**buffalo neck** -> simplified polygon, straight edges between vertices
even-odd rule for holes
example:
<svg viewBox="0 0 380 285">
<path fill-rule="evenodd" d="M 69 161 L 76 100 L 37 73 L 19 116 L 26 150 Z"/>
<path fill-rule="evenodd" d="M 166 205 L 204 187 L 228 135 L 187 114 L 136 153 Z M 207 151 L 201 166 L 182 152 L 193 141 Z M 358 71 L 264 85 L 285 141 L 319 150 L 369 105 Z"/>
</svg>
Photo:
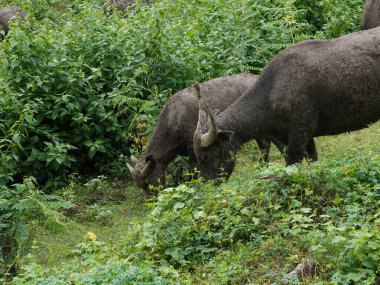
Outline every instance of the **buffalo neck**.
<svg viewBox="0 0 380 285">
<path fill-rule="evenodd" d="M 249 89 L 233 104 L 219 115 L 216 120 L 218 128 L 223 131 L 233 131 L 234 133 L 232 144 L 236 148 L 248 141 L 261 136 L 266 135 L 270 128 L 269 112 L 270 112 L 268 99 L 265 95 L 268 90 L 266 82 L 258 80 L 259 81 Z"/>
<path fill-rule="evenodd" d="M 148 157 L 149 155 L 153 155 L 154 160 L 160 167 L 164 168 L 179 154 L 183 154 L 184 150 L 182 148 L 184 144 L 180 139 L 173 138 L 171 135 L 166 132 L 161 130 L 159 131 L 156 130 L 153 135 L 142 156 L 144 158 Z"/>
</svg>

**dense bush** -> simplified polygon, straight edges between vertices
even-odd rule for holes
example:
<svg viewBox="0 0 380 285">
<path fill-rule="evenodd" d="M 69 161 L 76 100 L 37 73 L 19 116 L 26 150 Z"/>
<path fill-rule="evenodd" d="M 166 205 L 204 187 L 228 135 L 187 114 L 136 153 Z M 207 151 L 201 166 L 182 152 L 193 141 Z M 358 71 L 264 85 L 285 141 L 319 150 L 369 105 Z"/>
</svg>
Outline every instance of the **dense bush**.
<svg viewBox="0 0 380 285">
<path fill-rule="evenodd" d="M 284 168 L 276 164 L 266 169 L 252 169 L 250 173 L 255 173 L 259 178 L 247 180 L 237 178 L 220 189 L 210 184 L 206 186 L 202 184 L 189 187 L 184 185 L 164 190 L 158 199 L 149 221 L 144 226 L 143 238 L 140 245 L 148 248 L 160 258 L 165 258 L 186 267 L 201 263 L 205 255 L 209 258 L 220 249 L 240 241 L 258 244 L 274 235 L 273 225 L 285 236 L 298 236 L 323 225 L 334 227 L 339 224 L 348 230 L 350 226 L 368 228 L 379 216 L 379 208 L 380 156 L 367 159 L 348 158 L 338 162 L 333 161 L 322 165 L 317 164 L 300 170 L 295 166 Z M 348 206 L 337 208 L 341 203 Z M 332 226 L 328 221 L 335 221 Z M 351 246 L 346 247 L 350 252 Z"/>
<path fill-rule="evenodd" d="M 349 0 L 345 1 L 331 0 L 313 1 L 315 0 L 296 0 L 295 5 L 297 8 L 305 11 L 305 19 L 313 28 L 313 32 L 317 33 L 318 37 L 322 37 L 331 38 L 340 36 L 358 30 L 361 18 L 361 14 L 365 1 L 361 0 Z"/>
<path fill-rule="evenodd" d="M 53 195 L 47 195 L 37 189 L 33 179 L 27 179 L 21 184 L 17 184 L 10 187 L 0 186 L 0 281 L 3 281 L 3 278 L 11 275 L 16 275 L 19 265 L 19 260 L 27 253 L 30 246 L 30 224 L 36 224 L 42 220 L 44 225 L 50 229 L 59 230 L 64 230 L 63 217 L 57 210 L 70 208 L 74 206 L 72 203 L 63 201 L 59 196 Z"/>
<path fill-rule="evenodd" d="M 12 122 L 11 127 L 7 130 L 2 129 L 4 135 L 0 140 L 0 244 L 0 281 L 17 273 L 19 261 L 28 251 L 30 240 L 30 224 L 35 224 L 43 220 L 43 224 L 48 227 L 54 229 L 63 229 L 62 216 L 57 210 L 63 208 L 68 209 L 74 206 L 72 203 L 63 201 L 59 196 L 53 195 L 47 195 L 37 189 L 37 182 L 33 177 L 25 179 L 21 183 L 17 183 L 10 186 L 5 185 L 13 180 L 14 172 L 19 162 L 18 151 L 21 147 L 20 143 L 22 134 L 25 127 L 34 123 L 33 114 L 28 105 L 25 105 L 25 109 L 21 110 L 18 119 Z M 3 96 L 1 99 L 6 103 L 8 98 Z"/>
<path fill-rule="evenodd" d="M 2 129 L 9 129 L 25 108 L 29 108 L 34 120 L 25 125 L 24 132 L 17 138 L 21 148 L 14 154 L 18 159 L 17 167 L 12 171 L 18 177 L 34 175 L 39 183 L 49 188 L 55 188 L 63 183 L 69 173 L 79 171 L 93 173 L 120 155 L 141 150 L 141 145 L 153 127 L 161 106 L 167 98 L 167 89 L 176 91 L 185 87 L 193 80 L 200 81 L 219 76 L 244 71 L 259 72 L 272 57 L 282 49 L 289 45 L 312 36 L 312 31 L 317 29 L 320 36 L 330 37 L 351 31 L 358 26 L 359 10 L 362 1 L 354 0 L 338 4 L 330 0 L 317 5 L 310 2 L 278 1 L 168 1 L 157 1 L 154 5 L 141 7 L 124 17 L 117 13 L 108 18 L 104 16 L 99 2 L 55 1 L 40 0 L 15 3 L 23 6 L 30 16 L 27 23 L 13 26 L 13 31 L 8 40 L 1 44 L 0 54 L 1 58 L 0 81 L 2 93 L 0 107 Z M 143 138 L 135 132 L 144 133 Z M 352 14 L 357 15 L 353 21 Z"/>
<path fill-rule="evenodd" d="M 256 3 L 249 1 L 189 1 L 158 1 L 151 7 L 147 5 L 129 13 L 128 17 L 121 17 L 118 13 L 108 18 L 104 16 L 100 6 L 84 2 L 79 5 L 73 5 L 67 1 L 60 3 L 42 0 L 37 2 L 27 2 L 23 7 L 30 12 L 30 24 L 13 25 L 13 32 L 1 46 L 0 52 L 1 60 L 0 74 L 3 98 L 0 102 L 1 122 L 6 130 L 25 107 L 30 108 L 33 115 L 33 122 L 25 126 L 23 134 L 19 138 L 20 150 L 15 154 L 20 160 L 14 173 L 20 177 L 32 175 L 47 188 L 54 188 L 63 184 L 68 174 L 79 170 L 92 173 L 122 154 L 126 155 L 141 148 L 143 141 L 135 132 L 149 133 L 167 96 L 167 89 L 176 91 L 185 87 L 193 80 L 200 81 L 214 77 L 248 70 L 258 72 L 277 53 L 286 46 L 311 36 L 311 28 L 302 18 L 302 10 L 297 10 L 291 1 L 263 1 Z M 54 11 L 57 21 L 49 17 L 39 20 L 43 13 L 38 9 Z"/>
</svg>

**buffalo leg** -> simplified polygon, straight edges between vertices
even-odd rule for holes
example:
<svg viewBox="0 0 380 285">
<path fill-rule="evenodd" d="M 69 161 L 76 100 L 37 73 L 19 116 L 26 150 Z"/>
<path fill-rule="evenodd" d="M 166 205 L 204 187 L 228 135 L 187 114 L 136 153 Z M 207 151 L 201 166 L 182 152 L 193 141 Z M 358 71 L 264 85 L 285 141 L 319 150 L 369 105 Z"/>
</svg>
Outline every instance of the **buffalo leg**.
<svg viewBox="0 0 380 285">
<path fill-rule="evenodd" d="M 285 153 L 286 149 L 286 145 L 283 143 L 278 139 L 276 137 L 272 137 L 271 139 L 273 143 L 278 149 L 281 153 L 283 156 Z"/>
<path fill-rule="evenodd" d="M 306 149 L 307 153 L 307 155 L 310 161 L 317 161 L 318 159 L 318 155 L 315 142 L 313 138 L 312 137 L 309 141 L 309 142 Z"/>
<path fill-rule="evenodd" d="M 311 136 L 311 132 L 307 129 L 303 128 L 299 128 L 295 130 L 294 130 L 289 134 L 287 151 L 286 164 L 289 165 L 302 162 L 302 161 L 305 156 L 305 152 Z"/>
<path fill-rule="evenodd" d="M 271 144 L 271 141 L 266 139 L 267 138 L 257 138 L 256 141 L 259 148 L 262 154 L 263 159 L 267 164 L 269 161 L 269 156 Z"/>
<path fill-rule="evenodd" d="M 199 170 L 197 168 L 197 162 L 196 157 L 194 153 L 189 151 L 188 161 L 189 165 L 189 173 L 193 174 L 188 176 L 186 180 L 189 181 L 191 181 L 193 177 L 194 178 L 198 177 L 196 172 L 195 170 L 196 168 L 198 172 Z"/>
<path fill-rule="evenodd" d="M 194 170 L 197 166 L 197 162 L 196 158 L 194 154 L 189 154 L 188 160 L 189 166 L 189 172 L 192 173 L 194 172 Z"/>
</svg>

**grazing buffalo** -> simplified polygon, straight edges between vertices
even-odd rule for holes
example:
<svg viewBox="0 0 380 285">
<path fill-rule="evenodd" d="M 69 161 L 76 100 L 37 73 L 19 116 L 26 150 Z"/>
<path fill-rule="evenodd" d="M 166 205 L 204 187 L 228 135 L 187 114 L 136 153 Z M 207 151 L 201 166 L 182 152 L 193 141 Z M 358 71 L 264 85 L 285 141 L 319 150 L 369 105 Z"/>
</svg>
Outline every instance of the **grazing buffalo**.
<svg viewBox="0 0 380 285">
<path fill-rule="evenodd" d="M 380 0 L 366 0 L 364 9 L 362 17 L 361 28 L 363 30 L 371 29 L 380 26 Z"/>
<path fill-rule="evenodd" d="M 363 128 L 380 119 L 380 27 L 329 40 L 313 40 L 300 43 L 287 48 L 272 60 L 263 71 L 257 82 L 230 106 L 215 118 L 204 103 L 200 100 L 199 121 L 194 136 L 193 146 L 201 174 L 209 179 L 217 177 L 221 167 L 233 171 L 229 166 L 231 153 L 235 152 L 243 143 L 256 137 L 275 137 L 287 145 L 286 161 L 288 165 L 301 162 L 307 150 L 312 157 L 316 147 L 312 137 L 338 134 Z M 206 121 L 204 113 L 208 113 Z"/>
<path fill-rule="evenodd" d="M 122 12 L 126 11 L 126 9 L 134 6 L 138 1 L 134 0 L 108 0 L 103 6 L 104 11 L 107 12 L 113 7 L 117 10 Z M 140 3 L 143 3 L 148 4 L 152 2 L 152 0 L 141 0 Z"/>
<path fill-rule="evenodd" d="M 15 6 L 13 7 L 12 7 L 0 9 L 0 25 L 1 27 L 4 31 L 4 35 L 0 35 L 0 38 L 7 35 L 9 31 L 9 23 L 11 20 L 18 19 L 25 19 L 25 14 L 23 10 L 20 8 Z"/>
<path fill-rule="evenodd" d="M 194 88 L 187 88 L 173 95 L 166 103 L 161 111 L 155 131 L 145 151 L 139 159 L 132 157 L 132 161 L 135 166 L 127 165 L 137 186 L 141 187 L 148 191 L 149 184 L 158 185 L 159 182 L 164 183 L 164 173 L 167 166 L 177 155 L 189 156 L 189 166 L 192 170 L 196 165 L 196 159 L 193 150 L 193 134 L 196 128 L 198 119 L 198 103 L 196 93 Z M 204 100 L 212 107 L 214 112 L 222 111 L 228 107 L 246 91 L 258 78 L 258 76 L 247 73 L 240 74 L 213 79 L 200 84 L 203 91 Z M 270 145 L 270 140 L 256 138 L 258 145 L 263 150 L 266 160 L 268 157 Z M 280 150 L 284 147 L 279 143 L 275 143 Z"/>
</svg>

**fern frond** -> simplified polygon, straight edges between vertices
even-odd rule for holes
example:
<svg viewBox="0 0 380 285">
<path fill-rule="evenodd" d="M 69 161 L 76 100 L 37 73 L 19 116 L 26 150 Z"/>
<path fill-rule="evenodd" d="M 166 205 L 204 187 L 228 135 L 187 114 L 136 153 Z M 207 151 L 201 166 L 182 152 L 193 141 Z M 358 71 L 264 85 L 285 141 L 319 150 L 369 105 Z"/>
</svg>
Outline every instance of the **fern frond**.
<svg viewBox="0 0 380 285">
<path fill-rule="evenodd" d="M 26 198 L 21 200 L 12 207 L 12 209 L 20 211 L 20 212 L 26 210 L 26 209 L 30 209 L 35 205 L 35 201 L 29 198 Z"/>
</svg>

